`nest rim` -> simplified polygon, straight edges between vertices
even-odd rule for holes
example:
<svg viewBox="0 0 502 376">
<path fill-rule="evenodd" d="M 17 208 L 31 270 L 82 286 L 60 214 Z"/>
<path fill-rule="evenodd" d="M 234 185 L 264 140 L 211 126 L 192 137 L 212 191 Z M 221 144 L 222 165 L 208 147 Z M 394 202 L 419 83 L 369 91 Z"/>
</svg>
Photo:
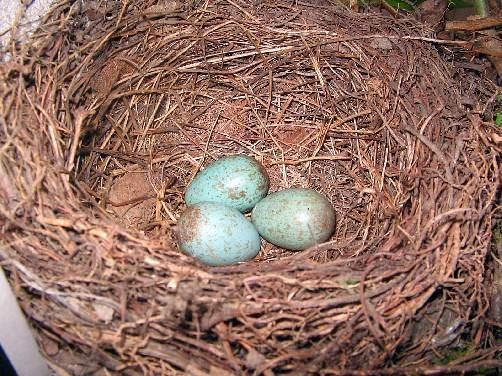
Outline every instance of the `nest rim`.
<svg viewBox="0 0 502 376">
<path fill-rule="evenodd" d="M 79 17 L 61 22 L 52 42 L 88 55 L 58 65 L 49 63 L 59 53 L 50 42 L 42 42 L 47 25 L 43 26 L 22 58 L 29 62 L 31 83 L 12 65 L 3 65 L 0 72 L 25 91 L 17 96 L 4 85 L 3 116 L 13 121 L 2 135 L 5 141 L 1 158 L 2 193 L 6 199 L 2 207 L 2 225 L 9 238 L 8 246 L 0 257 L 22 288 L 19 295 L 29 316 L 46 332 L 54 333 L 86 353 L 100 333 L 99 351 L 113 350 L 98 361 L 113 370 L 121 370 L 120 359 L 138 359 L 136 366 L 148 370 L 148 362 L 155 358 L 155 370 L 161 365 L 200 372 L 287 371 L 299 365 L 308 373 L 320 369 L 357 369 L 354 362 L 366 359 L 370 370 L 385 364 L 390 354 L 404 343 L 402 336 L 413 329 L 405 324 L 418 311 L 427 308 L 427 301 L 446 285 L 459 314 L 459 301 L 471 307 L 459 315 L 465 324 L 486 308 L 482 269 L 488 246 L 495 199 L 501 183 L 496 154 L 501 152 L 492 137 L 501 131 L 480 117 L 494 103 L 497 91 L 479 95 L 486 104 L 468 112 L 459 99 L 466 88 L 453 82 L 453 73 L 428 43 L 429 33 L 408 19 L 399 24 L 410 33 L 404 36 L 395 24 L 387 23 L 391 31 L 383 35 L 365 31 L 356 36 L 343 35 L 342 30 L 365 17 L 331 9 L 339 17 L 338 30 L 294 32 L 260 20 L 259 8 L 241 6 L 231 2 L 218 2 L 212 16 L 202 22 L 204 12 L 173 13 L 175 26 L 198 31 L 186 34 L 174 57 L 187 59 L 178 67 L 168 69 L 182 82 L 181 93 L 204 73 L 212 79 L 200 79 L 209 90 L 200 97 L 209 97 L 222 108 L 235 108 L 235 102 L 245 97 L 246 91 L 226 96 L 213 88 L 219 84 L 236 85 L 219 77 L 233 70 L 264 85 L 238 110 L 266 114 L 274 104 L 279 117 L 284 100 L 265 102 L 267 75 L 256 74 L 257 63 L 290 73 L 299 65 L 294 81 L 311 90 L 325 101 L 335 92 L 340 98 L 351 86 L 330 87 L 326 72 L 332 68 L 334 79 L 350 71 L 361 87 L 368 85 L 384 99 L 374 102 L 351 92 L 339 107 L 318 107 L 318 111 L 338 124 L 315 123 L 317 114 L 305 116 L 320 143 L 300 148 L 301 152 L 316 150 L 315 155 L 282 153 L 282 160 L 260 152 L 256 153 L 276 180 L 274 190 L 281 187 L 279 178 L 286 170 L 299 175 L 302 168 L 352 171 L 342 162 L 355 155 L 364 160 L 365 174 L 381 159 L 380 175 L 367 173 L 366 179 L 353 178 L 348 184 L 364 183 L 360 190 L 371 199 L 365 203 L 378 212 L 360 232 L 360 239 L 378 239 L 373 248 L 350 247 L 355 241 L 337 234 L 334 240 L 300 253 L 272 253 L 272 257 L 234 266 L 207 268 L 173 249 L 174 240 L 162 240 L 172 224 L 151 239 L 112 221 L 89 182 L 74 175 L 84 173 L 93 177 L 111 170 L 109 176 L 122 167 L 112 157 L 144 169 L 159 152 L 133 155 L 125 145 L 146 142 L 147 138 L 131 138 L 116 125 L 127 110 L 118 111 L 122 97 L 149 98 L 165 95 L 164 87 L 137 88 L 135 84 L 155 73 L 133 73 L 153 58 L 140 64 L 130 58 L 108 60 L 106 53 L 124 50 L 106 33 L 98 34 L 108 49 L 92 48 L 83 35 L 67 36 L 79 28 Z M 269 61 L 260 54 L 236 67 L 230 65 L 252 49 L 238 48 L 224 54 L 205 55 L 199 62 L 186 46 L 200 41 L 199 24 L 214 31 L 234 24 L 235 45 L 244 42 L 236 30 L 245 24 L 253 38 L 280 57 Z M 185 182 L 177 187 L 169 204 L 182 209 L 180 189 L 204 162 L 232 149 L 219 140 L 209 148 L 218 123 L 211 128 L 185 129 L 175 122 L 167 125 L 181 133 L 163 163 L 170 164 L 178 146 L 198 138 L 199 153 L 168 167 L 184 171 Z M 249 132 L 241 139 L 224 130 L 240 152 L 271 149 L 277 141 L 276 127 L 262 127 L 259 116 L 238 131 Z M 158 8 L 146 8 L 150 13 L 132 5 L 113 22 L 101 21 L 123 37 L 136 27 L 159 23 Z M 367 64 L 390 51 L 399 56 L 385 68 L 404 60 L 420 72 L 400 68 L 386 73 L 380 58 L 381 82 L 358 71 L 357 64 Z M 345 142 L 335 130 L 349 132 L 356 119 L 368 126 L 351 146 L 349 155 L 327 153 Z M 369 131 L 381 130 L 397 152 L 370 156 L 375 141 L 362 138 Z M 130 106 L 148 125 L 133 131 L 146 134 L 155 116 L 139 100 Z M 110 132 L 94 137 L 101 127 L 114 134 L 121 151 L 96 147 L 93 141 L 106 139 Z M 341 51 L 328 55 L 343 68 L 319 65 L 329 44 L 337 43 Z M 33 130 L 15 119 L 24 117 L 38 122 L 43 137 L 33 137 Z M 84 158 L 105 153 L 97 159 L 106 169 L 91 171 Z M 194 106 L 176 116 L 199 115 L 205 103 L 194 100 Z M 368 235 L 372 224 L 383 219 L 394 218 L 374 236 Z M 111 87 L 101 72 L 121 60 L 126 62 L 111 73 Z M 172 173 L 167 173 L 167 184 L 157 184 L 156 193 L 170 194 Z M 286 91 L 291 83 L 278 80 L 276 96 Z M 154 30 L 173 35 L 169 21 Z M 176 110 L 157 102 L 167 119 Z M 395 116 L 398 108 L 412 120 L 412 125 Z M 444 340 L 446 330 L 432 331 L 434 340 Z M 173 340 L 163 352 L 157 347 L 170 335 Z M 428 98 L 415 97 L 417 87 L 427 89 Z M 269 324 L 273 333 L 262 340 L 260 332 Z M 144 303 L 156 293 L 163 292 L 151 307 Z M 286 54 L 299 49 L 303 55 L 296 61 Z M 464 235 L 468 229 L 478 229 L 479 239 Z M 65 4 L 56 6 L 61 15 L 72 13 Z M 78 325 L 88 326 L 90 335 L 82 337 Z M 16 166 L 14 156 L 21 156 L 27 164 Z M 440 75 L 427 74 L 425 61 Z M 189 94 L 181 99 L 179 108 L 192 99 Z M 296 121 L 287 109 L 280 116 Z M 349 354 L 339 343 L 354 345 Z M 339 206 L 336 211 L 346 215 L 348 206 Z M 75 323 L 74 327 L 61 329 L 62 322 Z M 346 255 L 337 243 L 345 238 Z M 397 86 L 391 81 L 392 74 L 400 75 Z M 399 176 L 402 166 L 408 167 L 407 176 Z M 96 185 L 104 186 L 114 179 L 104 179 Z M 330 359 L 345 360 L 339 368 Z M 148 329 L 146 338 L 140 332 L 142 325 Z M 341 227 L 349 228 L 354 223 L 347 220 Z M 82 206 L 82 194 L 87 194 L 87 204 Z M 188 116 L 181 125 L 197 120 Z M 410 48 L 416 48 L 414 58 L 409 57 Z M 48 309 L 58 313 L 49 320 Z M 203 361 L 188 361 L 195 354 Z M 469 297 L 457 293 L 465 287 Z M 386 100 L 394 106 L 377 106 Z M 360 144 L 369 148 L 355 153 Z M 130 292 L 113 287 L 116 282 Z M 286 355 L 282 347 L 295 349 Z M 211 116 L 200 121 L 210 125 Z M 321 336 L 331 338 L 324 346 Z M 464 135 L 459 142 L 452 134 Z"/>
</svg>

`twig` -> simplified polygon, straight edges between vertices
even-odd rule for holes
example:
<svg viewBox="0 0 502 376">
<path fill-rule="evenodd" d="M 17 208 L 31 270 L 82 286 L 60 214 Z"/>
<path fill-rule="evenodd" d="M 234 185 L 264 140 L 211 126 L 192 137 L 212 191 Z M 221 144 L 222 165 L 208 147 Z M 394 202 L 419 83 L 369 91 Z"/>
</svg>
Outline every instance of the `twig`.
<svg viewBox="0 0 502 376">
<path fill-rule="evenodd" d="M 312 157 L 296 160 L 272 161 L 268 163 L 271 165 L 277 165 L 281 164 L 286 165 L 296 165 L 312 161 L 316 161 L 329 160 L 333 161 L 340 160 L 350 160 L 351 158 L 347 156 L 314 156 L 316 157 Z"/>
<path fill-rule="evenodd" d="M 459 21 L 450 21 L 446 22 L 445 27 L 445 31 L 460 31 L 464 30 L 471 31 L 475 31 L 501 26 L 502 24 L 502 17 L 487 17 L 473 20 Z"/>
</svg>

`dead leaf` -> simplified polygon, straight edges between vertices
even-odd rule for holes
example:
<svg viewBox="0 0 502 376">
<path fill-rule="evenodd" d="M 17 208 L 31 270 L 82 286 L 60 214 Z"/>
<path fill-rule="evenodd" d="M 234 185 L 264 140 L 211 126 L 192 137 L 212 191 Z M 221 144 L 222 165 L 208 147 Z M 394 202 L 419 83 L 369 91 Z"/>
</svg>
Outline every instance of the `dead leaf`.
<svg viewBox="0 0 502 376">
<path fill-rule="evenodd" d="M 249 348 L 245 360 L 246 366 L 247 366 L 251 369 L 256 369 L 262 365 L 265 361 L 266 360 L 265 356 L 258 352 L 252 348 Z"/>
<path fill-rule="evenodd" d="M 144 15 L 149 16 L 159 15 L 169 16 L 179 12 L 182 10 L 182 3 L 178 1 L 172 0 L 168 0 L 155 5 L 153 5 L 144 10 Z"/>
<path fill-rule="evenodd" d="M 393 48 L 393 44 L 392 43 L 388 38 L 382 37 L 377 37 L 379 38 L 374 38 L 372 42 L 371 43 L 371 47 L 378 49 L 387 50 L 389 50 Z"/>
<path fill-rule="evenodd" d="M 156 198 L 145 198 L 155 196 L 155 192 L 145 173 L 127 173 L 113 183 L 109 193 L 109 200 L 116 205 L 137 199 L 140 200 L 131 204 L 120 206 L 114 206 L 113 209 L 121 220 L 127 225 L 133 225 L 144 224 L 152 215 L 155 208 Z"/>
<path fill-rule="evenodd" d="M 102 321 L 106 323 L 108 323 L 112 321 L 114 313 L 114 310 L 108 306 L 101 304 L 97 303 L 93 303 L 93 308 L 98 318 Z"/>
<path fill-rule="evenodd" d="M 133 67 L 125 61 L 117 59 L 113 59 L 103 66 L 97 75 L 90 80 L 89 86 L 97 92 L 99 96 L 104 97 L 109 94 L 115 85 L 123 76 L 132 72 L 133 71 Z"/>
</svg>

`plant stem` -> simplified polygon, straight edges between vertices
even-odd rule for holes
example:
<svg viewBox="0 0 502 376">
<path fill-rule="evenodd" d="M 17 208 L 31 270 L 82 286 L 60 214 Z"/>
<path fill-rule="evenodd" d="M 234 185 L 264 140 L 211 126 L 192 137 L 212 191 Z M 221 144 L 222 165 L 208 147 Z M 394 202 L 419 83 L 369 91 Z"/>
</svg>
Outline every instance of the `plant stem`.
<svg viewBox="0 0 502 376">
<path fill-rule="evenodd" d="M 489 12 L 488 5 L 486 0 L 474 0 L 474 6 L 478 15 L 482 18 L 488 17 L 489 16 Z"/>
</svg>

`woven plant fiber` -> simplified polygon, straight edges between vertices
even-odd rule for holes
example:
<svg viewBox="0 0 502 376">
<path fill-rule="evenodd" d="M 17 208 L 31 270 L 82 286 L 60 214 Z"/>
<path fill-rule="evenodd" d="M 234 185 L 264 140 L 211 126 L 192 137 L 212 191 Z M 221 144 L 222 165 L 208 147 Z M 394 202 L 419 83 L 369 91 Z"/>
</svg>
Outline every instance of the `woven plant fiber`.
<svg viewBox="0 0 502 376">
<path fill-rule="evenodd" d="M 486 264 L 500 178 L 500 130 L 492 122 L 498 89 L 475 72 L 458 69 L 456 45 L 441 44 L 427 28 L 410 19 L 386 17 L 375 13 L 355 13 L 333 2 L 217 1 L 160 2 L 141 0 L 132 2 L 59 2 L 26 44 L 9 46 L 9 58 L 0 64 L 0 261 L 33 328 L 45 357 L 63 374 L 184 374 L 313 374 L 454 372 L 498 364 L 497 351 L 487 326 L 480 325 L 488 307 Z M 269 171 L 272 191 L 293 187 L 312 187 L 330 199 L 337 214 L 336 230 L 328 242 L 298 253 L 265 244 L 256 260 L 227 267 L 207 267 L 180 252 L 175 239 L 176 222 L 184 208 L 183 191 L 201 167 L 229 153 L 254 156 Z M 445 368 L 430 366 L 426 355 L 459 339 L 460 335 L 471 335 L 482 350 Z"/>
</svg>

